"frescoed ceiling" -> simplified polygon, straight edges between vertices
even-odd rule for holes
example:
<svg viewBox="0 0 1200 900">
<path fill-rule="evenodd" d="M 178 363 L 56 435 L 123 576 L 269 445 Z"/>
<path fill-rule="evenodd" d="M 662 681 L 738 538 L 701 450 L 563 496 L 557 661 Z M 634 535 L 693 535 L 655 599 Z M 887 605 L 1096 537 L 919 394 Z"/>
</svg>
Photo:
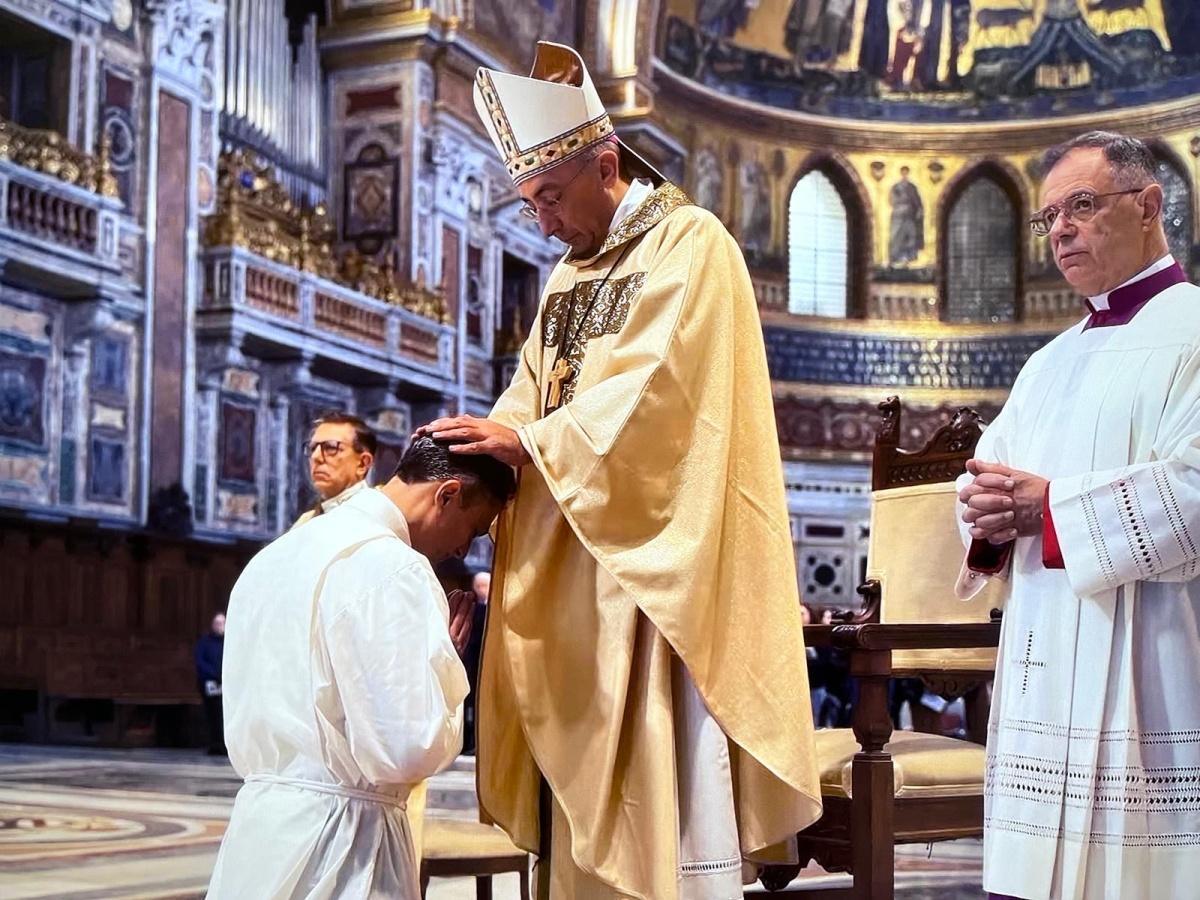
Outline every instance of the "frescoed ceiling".
<svg viewBox="0 0 1200 900">
<path fill-rule="evenodd" d="M 1200 5 L 1191 0 L 667 0 L 659 47 L 660 58 L 675 73 L 732 96 L 786 109 L 840 117 L 905 121 L 980 121 L 1087 113 L 1171 99 L 1200 91 Z"/>
</svg>

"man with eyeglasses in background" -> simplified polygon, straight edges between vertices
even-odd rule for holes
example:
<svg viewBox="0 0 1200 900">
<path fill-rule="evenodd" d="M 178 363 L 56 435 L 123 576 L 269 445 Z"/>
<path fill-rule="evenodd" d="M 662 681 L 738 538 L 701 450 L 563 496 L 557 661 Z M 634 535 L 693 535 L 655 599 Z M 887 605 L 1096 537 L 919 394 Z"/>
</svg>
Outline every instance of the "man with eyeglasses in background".
<svg viewBox="0 0 1200 900">
<path fill-rule="evenodd" d="M 1141 141 L 1115 133 L 1089 132 L 1047 154 L 1040 209 L 1029 221 L 1034 233 L 1048 240 L 1058 269 L 1085 299 L 1086 316 L 1026 362 L 999 417 L 985 432 L 959 484 L 960 513 L 969 547 L 957 589 L 969 597 L 992 575 L 1007 576 L 1011 586 L 1003 620 L 989 733 L 985 803 L 984 888 L 995 898 L 1179 898 L 1195 896 L 1200 879 L 1200 823 L 1196 788 L 1200 762 L 1200 519 L 1200 293 L 1168 250 L 1154 156 Z"/>
<path fill-rule="evenodd" d="M 377 448 L 377 438 L 370 426 L 360 417 L 345 412 L 328 412 L 315 420 L 310 438 L 303 448 L 308 461 L 310 480 L 319 497 L 313 507 L 302 514 L 292 526 L 296 527 L 338 506 L 367 486 L 366 480 L 371 470 Z"/>
</svg>

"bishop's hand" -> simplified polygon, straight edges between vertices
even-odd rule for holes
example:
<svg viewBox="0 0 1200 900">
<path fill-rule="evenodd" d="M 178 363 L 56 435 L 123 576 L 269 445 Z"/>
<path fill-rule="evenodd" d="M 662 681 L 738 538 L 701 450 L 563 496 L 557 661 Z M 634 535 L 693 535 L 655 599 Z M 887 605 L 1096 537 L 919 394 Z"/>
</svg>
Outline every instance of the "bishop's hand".
<svg viewBox="0 0 1200 900">
<path fill-rule="evenodd" d="M 959 494 L 959 499 L 965 506 L 962 515 L 963 521 L 972 526 L 969 531 L 973 538 L 988 541 L 993 544 L 1003 544 L 1022 536 L 1041 535 L 1043 527 L 1043 507 L 1049 480 L 1033 474 L 998 464 L 972 459 L 967 462 L 968 472 L 975 477 Z"/>
<path fill-rule="evenodd" d="M 438 440 L 457 441 L 450 448 L 451 452 L 470 455 L 489 455 L 506 464 L 518 468 L 533 461 L 522 444 L 516 431 L 488 419 L 471 416 L 458 416 L 438 419 L 418 429 L 413 438 L 425 436 Z"/>
</svg>

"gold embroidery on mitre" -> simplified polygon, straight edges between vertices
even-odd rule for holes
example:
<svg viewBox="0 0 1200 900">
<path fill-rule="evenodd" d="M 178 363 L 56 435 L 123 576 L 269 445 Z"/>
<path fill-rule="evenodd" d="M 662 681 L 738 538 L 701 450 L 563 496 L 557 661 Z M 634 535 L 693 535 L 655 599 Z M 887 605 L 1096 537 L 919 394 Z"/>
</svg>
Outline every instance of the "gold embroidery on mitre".
<svg viewBox="0 0 1200 900">
<path fill-rule="evenodd" d="M 503 149 L 506 160 L 517 152 L 512 130 L 502 106 L 499 102 L 498 95 L 489 72 L 481 67 L 476 74 L 476 80 L 482 98 Z"/>
<path fill-rule="evenodd" d="M 506 166 L 514 184 L 518 184 L 548 168 L 566 161 L 612 134 L 614 129 L 610 118 L 606 113 L 572 131 L 553 138 L 525 152 L 519 153 L 517 159 L 506 159 Z"/>
<path fill-rule="evenodd" d="M 573 399 L 575 385 L 581 371 L 588 340 L 619 333 L 626 321 L 633 302 L 641 292 L 645 279 L 645 272 L 638 272 L 604 283 L 603 277 L 577 284 L 574 290 L 555 293 L 547 296 L 542 319 L 542 339 L 545 347 L 557 347 L 565 334 L 569 341 L 562 355 L 573 372 L 561 386 L 559 406 Z M 586 314 L 586 319 L 581 325 L 578 318 Z"/>
<path fill-rule="evenodd" d="M 519 147 L 489 72 L 481 68 L 475 76 L 481 95 L 500 142 L 505 165 L 515 185 L 546 169 L 569 160 L 588 147 L 613 134 L 614 130 L 610 117 L 606 113 L 567 132 L 550 138 L 535 146 L 525 149 Z"/>
</svg>

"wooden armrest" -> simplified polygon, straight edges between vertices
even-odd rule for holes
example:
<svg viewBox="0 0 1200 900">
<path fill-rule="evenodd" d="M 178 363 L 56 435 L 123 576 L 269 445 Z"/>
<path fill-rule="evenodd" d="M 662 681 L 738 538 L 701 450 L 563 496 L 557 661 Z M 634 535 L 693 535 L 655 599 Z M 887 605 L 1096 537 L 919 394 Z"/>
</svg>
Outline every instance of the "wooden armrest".
<svg viewBox="0 0 1200 900">
<path fill-rule="evenodd" d="M 852 625 L 810 625 L 803 627 L 806 647 L 824 647 L 835 646 L 841 649 L 878 650 L 935 649 L 998 646 L 1000 622 L 988 623 L 924 624 L 885 624 L 871 623 Z"/>
<path fill-rule="evenodd" d="M 803 627 L 804 640 L 806 647 L 824 647 L 833 646 L 833 632 L 836 625 L 818 624 L 810 624 Z"/>
<path fill-rule="evenodd" d="M 924 624 L 864 624 L 832 626 L 832 645 L 846 650 L 908 650 L 989 647 L 999 646 L 1000 622 L 986 623 Z"/>
</svg>

